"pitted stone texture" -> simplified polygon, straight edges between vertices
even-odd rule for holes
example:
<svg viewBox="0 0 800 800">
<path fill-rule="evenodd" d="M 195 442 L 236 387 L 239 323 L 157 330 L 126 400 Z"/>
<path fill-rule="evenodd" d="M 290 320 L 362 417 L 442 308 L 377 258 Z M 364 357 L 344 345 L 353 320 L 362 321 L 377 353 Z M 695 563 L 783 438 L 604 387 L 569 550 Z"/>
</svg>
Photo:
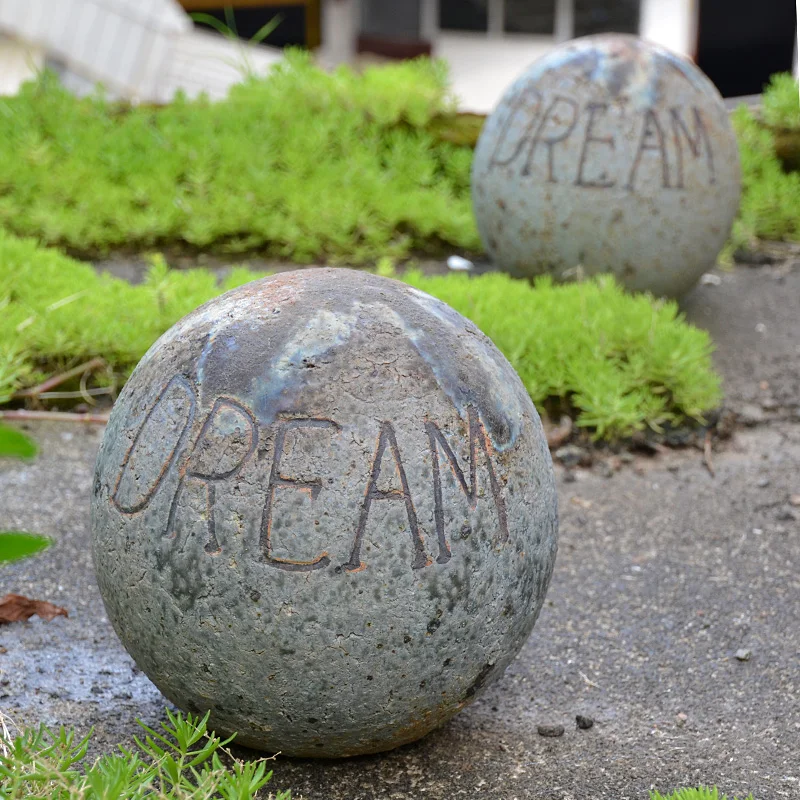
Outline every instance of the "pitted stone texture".
<svg viewBox="0 0 800 800">
<path fill-rule="evenodd" d="M 740 198 L 740 173 L 737 143 L 724 102 L 711 82 L 689 61 L 630 35 L 600 35 L 571 41 L 540 59 L 514 82 L 486 123 L 475 151 L 472 179 L 473 204 L 482 242 L 499 267 L 521 277 L 550 273 L 560 280 L 607 272 L 631 289 L 678 297 L 688 291 L 713 264 L 730 231 Z"/>
<path fill-rule="evenodd" d="M 136 662 L 168 698 L 187 711 L 210 711 L 217 730 L 238 732 L 239 743 L 292 755 L 341 756 L 385 750 L 418 738 L 464 707 L 503 670 L 525 641 L 541 608 L 556 555 L 557 509 L 551 462 L 538 415 L 514 369 L 477 328 L 440 301 L 401 283 L 353 271 L 323 269 L 287 273 L 243 286 L 196 310 L 164 335 L 143 358 L 114 407 L 97 461 L 92 512 L 94 562 L 110 620 Z"/>
</svg>

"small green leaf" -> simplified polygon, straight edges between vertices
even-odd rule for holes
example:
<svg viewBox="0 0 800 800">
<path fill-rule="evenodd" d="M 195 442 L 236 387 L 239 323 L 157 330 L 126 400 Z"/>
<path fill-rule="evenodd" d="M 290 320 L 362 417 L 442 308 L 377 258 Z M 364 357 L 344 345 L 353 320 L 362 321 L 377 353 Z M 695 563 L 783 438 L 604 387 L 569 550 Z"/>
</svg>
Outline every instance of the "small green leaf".
<svg viewBox="0 0 800 800">
<path fill-rule="evenodd" d="M 181 768 L 176 760 L 172 756 L 165 754 L 161 760 L 161 765 L 165 772 L 171 784 L 175 787 L 179 786 L 181 775 Z"/>
<path fill-rule="evenodd" d="M 46 549 L 53 542 L 47 537 L 21 532 L 0 532 L 0 563 L 16 561 Z"/>
<path fill-rule="evenodd" d="M 0 424 L 0 457 L 12 457 L 24 459 L 31 459 L 37 454 L 37 447 L 34 441 L 15 428 Z"/>
</svg>

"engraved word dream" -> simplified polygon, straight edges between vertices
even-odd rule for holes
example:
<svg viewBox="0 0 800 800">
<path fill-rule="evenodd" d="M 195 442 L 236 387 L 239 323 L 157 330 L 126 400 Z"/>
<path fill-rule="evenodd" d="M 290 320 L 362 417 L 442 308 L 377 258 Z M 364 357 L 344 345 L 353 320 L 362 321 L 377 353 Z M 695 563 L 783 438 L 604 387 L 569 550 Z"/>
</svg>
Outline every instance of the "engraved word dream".
<svg viewBox="0 0 800 800">
<path fill-rule="evenodd" d="M 654 159 L 659 167 L 662 189 L 686 190 L 685 179 L 688 171 L 713 185 L 716 180 L 712 143 L 699 106 L 632 109 L 623 101 L 579 101 L 562 93 L 546 97 L 536 90 L 528 89 L 520 94 L 503 123 L 489 163 L 489 169 L 512 166 L 522 178 L 543 172 L 546 182 L 554 184 L 571 184 L 577 187 L 607 189 L 618 187 L 634 192 L 641 167 L 646 159 Z M 631 151 L 622 169 L 612 174 L 607 169 L 609 161 L 622 147 Z M 559 150 L 568 151 L 578 156 L 565 160 L 556 168 L 555 155 Z M 629 129 L 633 125 L 633 142 L 624 141 L 621 128 Z"/>
<path fill-rule="evenodd" d="M 189 480 L 205 484 L 207 537 L 204 548 L 209 557 L 222 552 L 216 533 L 215 496 L 219 483 L 236 477 L 252 459 L 259 458 L 258 445 L 263 433 L 252 411 L 236 398 L 218 396 L 194 437 L 193 432 L 198 415 L 197 394 L 192 384 L 182 376 L 176 376 L 165 386 L 147 412 L 124 455 L 120 470 L 111 488 L 110 501 L 119 512 L 131 516 L 143 512 L 158 493 L 172 469 L 179 475 L 163 535 L 173 538 L 180 499 Z M 444 565 L 452 557 L 446 530 L 442 485 L 443 470 L 451 470 L 457 485 L 474 511 L 479 501 L 478 468 L 481 461 L 498 521 L 497 543 L 509 540 L 507 512 L 501 484 L 493 465 L 491 441 L 474 406 L 467 407 L 468 464 L 462 466 L 442 428 L 432 419 L 419 420 L 427 438 L 432 468 L 431 488 L 438 553 L 435 562 Z M 333 568 L 338 572 L 357 572 L 366 568 L 361 559 L 361 547 L 372 507 L 379 502 L 395 502 L 404 510 L 413 549 L 412 569 L 428 568 L 435 559 L 426 553 L 415 504 L 408 482 L 401 446 L 392 421 L 376 423 L 375 444 L 353 525 L 353 537 L 348 559 Z M 333 563 L 327 550 L 307 561 L 276 557 L 272 546 L 273 510 L 277 490 L 306 492 L 314 503 L 324 490 L 323 475 L 302 478 L 285 474 L 282 466 L 287 434 L 294 430 L 317 430 L 331 436 L 341 435 L 342 427 L 332 418 L 283 416 L 270 425 L 273 446 L 263 470 L 264 501 L 258 534 L 260 556 L 267 565 L 290 572 L 308 572 L 324 569 Z M 383 463 L 391 464 L 400 488 L 388 489 L 378 486 Z M 156 442 L 166 443 L 164 449 L 156 452 Z"/>
</svg>

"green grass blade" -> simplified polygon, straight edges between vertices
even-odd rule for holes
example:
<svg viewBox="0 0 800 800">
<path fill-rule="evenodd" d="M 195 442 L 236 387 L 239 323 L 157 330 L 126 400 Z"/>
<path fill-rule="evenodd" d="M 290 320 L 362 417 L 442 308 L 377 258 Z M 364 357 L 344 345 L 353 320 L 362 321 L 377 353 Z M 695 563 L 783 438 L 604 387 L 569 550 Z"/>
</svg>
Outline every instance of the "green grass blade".
<svg viewBox="0 0 800 800">
<path fill-rule="evenodd" d="M 278 14 L 271 19 L 266 23 L 251 37 L 250 41 L 255 44 L 259 44 L 276 29 L 283 20 L 283 14 Z"/>
<path fill-rule="evenodd" d="M 223 22 L 211 15 L 203 12 L 195 12 L 190 15 L 195 22 L 207 25 L 231 40 L 237 38 L 234 30 Z"/>
<path fill-rule="evenodd" d="M 232 7 L 227 4 L 224 8 L 224 12 L 225 22 L 234 37 L 238 37 L 238 32 L 235 19 L 234 13 Z"/>
</svg>

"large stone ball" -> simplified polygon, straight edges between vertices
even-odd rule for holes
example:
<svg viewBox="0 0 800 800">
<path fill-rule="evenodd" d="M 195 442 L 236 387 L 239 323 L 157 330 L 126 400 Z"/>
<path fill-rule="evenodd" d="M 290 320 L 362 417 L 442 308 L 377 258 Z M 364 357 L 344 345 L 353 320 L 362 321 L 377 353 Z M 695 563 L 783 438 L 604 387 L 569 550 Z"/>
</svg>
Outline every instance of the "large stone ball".
<svg viewBox="0 0 800 800">
<path fill-rule="evenodd" d="M 537 61 L 513 83 L 485 124 L 476 148 L 472 176 L 472 197 L 479 231 L 487 251 L 500 268 L 520 277 L 551 273 L 558 279 L 607 272 L 631 289 L 667 296 L 682 296 L 714 262 L 730 231 L 740 199 L 740 171 L 737 143 L 724 102 L 713 85 L 692 63 L 655 45 L 627 35 L 599 35 L 570 41 Z"/>
<path fill-rule="evenodd" d="M 142 359 L 114 406 L 98 456 L 92 510 L 93 552 L 98 582 L 111 621 L 131 656 L 169 700 L 187 711 L 210 712 L 217 731 L 237 732 L 239 743 L 296 756 L 343 756 L 385 750 L 416 739 L 453 716 L 504 670 L 526 640 L 542 605 L 556 555 L 557 509 L 551 461 L 539 417 L 517 374 L 485 335 L 447 305 L 400 282 L 348 270 L 314 269 L 278 275 L 243 286 L 199 308 L 167 332 Z"/>
</svg>

